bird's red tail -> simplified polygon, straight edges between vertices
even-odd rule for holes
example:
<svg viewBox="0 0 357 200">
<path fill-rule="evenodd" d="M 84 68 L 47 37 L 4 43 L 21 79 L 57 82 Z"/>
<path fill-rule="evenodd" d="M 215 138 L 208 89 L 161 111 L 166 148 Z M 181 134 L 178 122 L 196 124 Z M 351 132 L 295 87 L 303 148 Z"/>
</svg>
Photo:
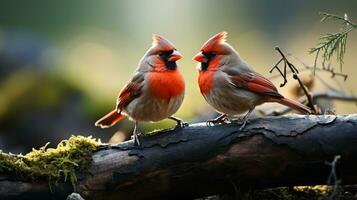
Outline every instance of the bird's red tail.
<svg viewBox="0 0 357 200">
<path fill-rule="evenodd" d="M 284 105 L 294 109 L 302 113 L 307 114 L 311 114 L 311 112 L 310 108 L 296 101 L 285 98 L 280 98 L 282 99 L 273 99 L 273 101 Z"/>
<path fill-rule="evenodd" d="M 122 114 L 117 112 L 117 110 L 114 110 L 112 111 L 97 121 L 95 122 L 95 126 L 98 126 L 102 128 L 107 128 L 111 127 L 119 121 L 126 117 Z"/>
</svg>

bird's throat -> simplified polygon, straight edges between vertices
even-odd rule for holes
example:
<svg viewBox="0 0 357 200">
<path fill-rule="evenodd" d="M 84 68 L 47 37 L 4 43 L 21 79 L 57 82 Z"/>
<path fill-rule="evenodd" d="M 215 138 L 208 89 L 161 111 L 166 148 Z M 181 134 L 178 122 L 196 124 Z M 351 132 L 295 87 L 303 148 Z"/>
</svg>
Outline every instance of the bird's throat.
<svg viewBox="0 0 357 200">
<path fill-rule="evenodd" d="M 208 69 L 209 63 L 210 62 L 202 62 L 201 65 L 201 71 L 206 71 Z"/>
<path fill-rule="evenodd" d="M 176 62 L 173 62 L 167 61 L 166 60 L 165 65 L 168 70 L 176 70 L 177 68 L 177 66 Z"/>
</svg>

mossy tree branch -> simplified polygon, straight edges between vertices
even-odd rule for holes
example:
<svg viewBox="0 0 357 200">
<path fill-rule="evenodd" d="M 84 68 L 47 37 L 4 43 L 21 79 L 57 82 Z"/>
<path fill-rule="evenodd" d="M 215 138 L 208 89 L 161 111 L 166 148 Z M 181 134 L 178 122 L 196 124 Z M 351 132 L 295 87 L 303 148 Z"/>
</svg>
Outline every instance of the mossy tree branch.
<svg viewBox="0 0 357 200">
<path fill-rule="evenodd" d="M 331 162 L 337 154 L 341 157 L 335 167 L 336 173 L 342 184 L 357 184 L 357 156 L 357 115 L 341 116 L 327 115 L 317 116 L 292 115 L 251 119 L 243 131 L 239 131 L 239 125 L 233 124 L 220 125 L 209 127 L 204 123 L 191 125 L 182 129 L 161 131 L 151 136 L 142 138 L 142 148 L 135 147 L 131 141 L 111 146 L 103 146 L 95 151 L 92 155 L 93 161 L 87 170 L 77 171 L 77 191 L 86 199 L 155 199 L 159 198 L 174 199 L 185 199 L 220 193 L 234 192 L 234 188 L 262 188 L 282 186 L 326 184 L 332 166 L 326 165 L 326 161 Z M 71 183 L 60 183 L 50 192 L 47 182 L 38 180 L 32 181 L 21 181 L 12 177 L 3 176 L 0 180 L 0 199 L 22 199 L 45 198 L 62 199 L 72 191 Z"/>
</svg>

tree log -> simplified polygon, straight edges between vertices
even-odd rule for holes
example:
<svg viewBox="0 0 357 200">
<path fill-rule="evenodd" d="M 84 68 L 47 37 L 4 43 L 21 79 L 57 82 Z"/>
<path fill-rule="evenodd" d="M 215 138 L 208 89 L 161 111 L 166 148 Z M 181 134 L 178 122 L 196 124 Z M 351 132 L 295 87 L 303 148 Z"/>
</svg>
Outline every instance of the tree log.
<svg viewBox="0 0 357 200">
<path fill-rule="evenodd" d="M 92 154 L 93 162 L 87 171 L 78 172 L 77 192 L 87 199 L 190 199 L 207 195 L 231 192 L 239 188 L 266 188 L 283 186 L 326 184 L 331 168 L 326 162 L 331 162 L 337 154 L 341 156 L 336 168 L 338 177 L 343 184 L 357 184 L 357 115 L 338 116 L 330 115 L 311 116 L 296 115 L 250 119 L 244 130 L 240 131 L 240 126 L 234 123 L 208 127 L 205 123 L 193 124 L 188 127 L 161 131 L 154 135 L 141 138 L 142 147 L 134 147 L 132 140 L 117 145 L 105 146 Z M 72 192 L 70 184 L 61 183 L 50 192 L 47 184 L 42 182 L 26 182 L 14 181 L 7 177 L 2 177 L 0 181 L 0 199 L 31 199 L 35 197 L 63 199 Z"/>
</svg>

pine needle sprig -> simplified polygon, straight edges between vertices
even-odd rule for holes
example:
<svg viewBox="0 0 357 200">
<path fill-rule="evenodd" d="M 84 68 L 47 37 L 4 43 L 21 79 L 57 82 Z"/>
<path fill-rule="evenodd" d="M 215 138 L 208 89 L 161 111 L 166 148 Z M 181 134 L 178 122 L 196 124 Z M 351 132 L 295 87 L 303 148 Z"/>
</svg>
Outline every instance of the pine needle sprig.
<svg viewBox="0 0 357 200">
<path fill-rule="evenodd" d="M 316 53 L 315 57 L 314 66 L 314 74 L 316 70 L 317 60 L 321 52 L 322 63 L 322 67 L 326 66 L 326 62 L 329 62 L 334 54 L 336 53 L 337 61 L 340 65 L 340 70 L 342 73 L 342 68 L 344 56 L 346 51 L 346 47 L 348 35 L 348 33 L 356 29 L 357 25 L 349 20 L 347 14 L 342 17 L 337 15 L 321 12 L 320 14 L 322 17 L 320 22 L 331 21 L 338 21 L 342 23 L 342 27 L 340 31 L 336 33 L 329 33 L 319 38 L 319 43 L 314 47 L 310 49 L 309 53 L 311 54 Z"/>
</svg>

